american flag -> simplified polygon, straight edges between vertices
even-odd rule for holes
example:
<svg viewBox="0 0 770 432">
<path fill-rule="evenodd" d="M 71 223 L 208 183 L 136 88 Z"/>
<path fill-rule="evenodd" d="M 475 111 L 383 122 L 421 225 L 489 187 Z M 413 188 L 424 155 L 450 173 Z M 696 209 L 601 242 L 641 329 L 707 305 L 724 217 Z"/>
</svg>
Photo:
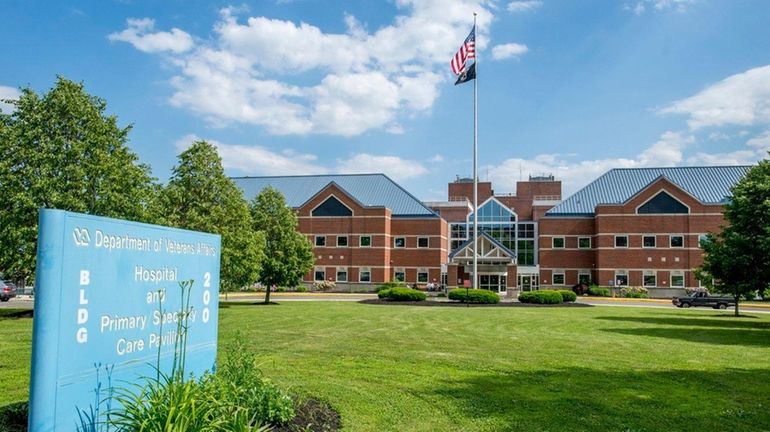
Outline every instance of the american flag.
<svg viewBox="0 0 770 432">
<path fill-rule="evenodd" d="M 460 48 L 450 62 L 452 70 L 455 75 L 460 75 L 464 70 L 467 59 L 474 58 L 475 60 L 475 24 L 470 33 Z"/>
</svg>

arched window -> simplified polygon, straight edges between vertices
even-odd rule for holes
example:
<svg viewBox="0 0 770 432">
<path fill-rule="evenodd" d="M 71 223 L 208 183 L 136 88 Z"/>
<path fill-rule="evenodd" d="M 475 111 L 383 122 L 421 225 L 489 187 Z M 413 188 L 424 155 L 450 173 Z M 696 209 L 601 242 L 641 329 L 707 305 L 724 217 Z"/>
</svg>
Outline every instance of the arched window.
<svg viewBox="0 0 770 432">
<path fill-rule="evenodd" d="M 683 204 L 664 191 L 662 191 L 654 197 L 638 208 L 637 213 L 640 214 L 685 214 L 689 213 L 689 209 Z"/>
<path fill-rule="evenodd" d="M 312 211 L 312 216 L 317 217 L 342 216 L 343 217 L 348 216 L 352 216 L 352 210 L 346 206 L 336 198 L 331 196 L 314 209 Z"/>
</svg>

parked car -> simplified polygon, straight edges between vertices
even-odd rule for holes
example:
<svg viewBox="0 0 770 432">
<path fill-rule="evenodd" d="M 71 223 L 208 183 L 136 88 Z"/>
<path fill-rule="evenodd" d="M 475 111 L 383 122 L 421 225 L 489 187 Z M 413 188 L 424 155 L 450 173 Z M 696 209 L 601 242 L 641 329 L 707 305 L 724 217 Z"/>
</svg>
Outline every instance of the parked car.
<svg viewBox="0 0 770 432">
<path fill-rule="evenodd" d="M 702 292 L 695 292 L 686 297 L 674 297 L 671 302 L 676 306 L 682 308 L 686 308 L 700 306 L 707 306 L 716 309 L 725 309 L 729 306 L 734 306 L 736 301 L 731 297 L 723 297 L 713 296 L 706 292 L 700 291 Z"/>
<path fill-rule="evenodd" d="M 0 301 L 7 302 L 11 298 L 16 297 L 16 286 L 10 282 L 0 281 Z"/>
</svg>

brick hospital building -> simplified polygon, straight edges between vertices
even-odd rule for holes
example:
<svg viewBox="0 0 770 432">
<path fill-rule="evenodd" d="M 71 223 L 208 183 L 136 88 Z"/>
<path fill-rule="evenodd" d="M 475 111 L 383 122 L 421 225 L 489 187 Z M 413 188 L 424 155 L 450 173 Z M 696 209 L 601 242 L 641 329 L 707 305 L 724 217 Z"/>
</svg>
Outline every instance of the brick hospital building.
<svg viewBox="0 0 770 432">
<path fill-rule="evenodd" d="M 669 295 L 679 289 L 699 286 L 692 270 L 703 262 L 699 242 L 706 233 L 718 231 L 723 223 L 723 207 L 730 195 L 730 188 L 743 177 L 750 166 L 612 169 L 567 199 L 561 196 L 561 182 L 551 176 L 531 177 L 526 181 L 518 181 L 514 193 L 497 193 L 490 182 L 478 182 L 478 248 L 473 250 L 473 180 L 458 178 L 448 184 L 447 201 L 422 202 L 383 174 L 252 177 L 233 178 L 249 200 L 269 185 L 280 191 L 299 216 L 299 229 L 314 243 L 315 269 L 305 276 L 305 282 L 330 279 L 339 285 L 360 289 L 393 280 L 424 286 L 434 281 L 451 287 L 467 285 L 472 279 L 472 258 L 477 255 L 480 287 L 501 292 L 573 285 L 582 282 L 621 286 L 644 286 L 654 294 Z"/>
</svg>

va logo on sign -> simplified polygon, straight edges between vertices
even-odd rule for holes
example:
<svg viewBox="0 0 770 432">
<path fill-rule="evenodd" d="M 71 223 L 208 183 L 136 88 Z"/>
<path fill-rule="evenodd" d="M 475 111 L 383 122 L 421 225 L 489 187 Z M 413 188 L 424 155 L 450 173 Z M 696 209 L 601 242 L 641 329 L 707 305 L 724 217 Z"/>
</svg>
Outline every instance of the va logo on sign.
<svg viewBox="0 0 770 432">
<path fill-rule="evenodd" d="M 82 229 L 77 227 L 73 229 L 73 236 L 75 244 L 80 247 L 85 247 L 89 246 L 90 242 L 90 236 L 88 230 L 84 228 Z"/>
</svg>

